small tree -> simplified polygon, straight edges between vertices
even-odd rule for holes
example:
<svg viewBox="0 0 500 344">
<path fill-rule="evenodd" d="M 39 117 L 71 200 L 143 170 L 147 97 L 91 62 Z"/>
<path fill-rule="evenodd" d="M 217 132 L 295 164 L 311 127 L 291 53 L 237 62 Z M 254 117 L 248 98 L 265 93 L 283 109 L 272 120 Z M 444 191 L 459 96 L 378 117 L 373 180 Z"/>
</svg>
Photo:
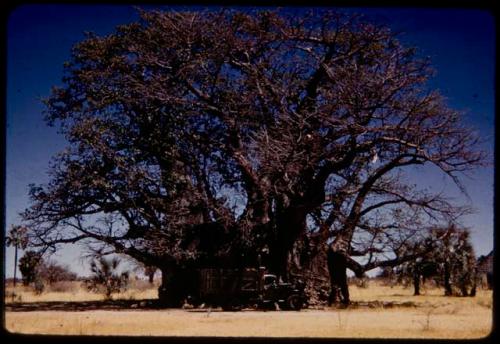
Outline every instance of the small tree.
<svg viewBox="0 0 500 344">
<path fill-rule="evenodd" d="M 115 257 L 109 260 L 103 257 L 100 257 L 91 261 L 91 270 L 93 274 L 90 280 L 87 280 L 87 288 L 95 292 L 100 292 L 104 290 L 105 295 L 107 300 L 111 298 L 112 293 L 120 292 L 126 288 L 128 284 L 128 280 L 129 276 L 128 272 L 123 272 L 120 274 L 116 271 L 121 261 L 119 258 Z"/>
<path fill-rule="evenodd" d="M 429 251 L 415 259 L 402 264 L 396 268 L 396 273 L 400 280 L 412 280 L 414 288 L 414 295 L 420 295 L 420 284 L 427 278 L 432 278 L 445 288 L 445 295 L 449 296 L 454 295 L 471 296 L 475 296 L 476 290 L 476 267 L 474 251 L 470 242 L 469 231 L 465 228 L 460 228 L 454 225 L 450 225 L 443 228 L 436 228 L 431 231 L 429 236 L 426 240 L 433 243 L 434 249 Z M 423 246 L 423 242 L 416 242 L 414 246 L 415 248 Z"/>
<path fill-rule="evenodd" d="M 25 226 L 12 226 L 10 231 L 6 238 L 6 246 L 13 246 L 15 251 L 14 256 L 15 254 L 14 263 L 14 287 L 16 286 L 17 272 L 16 265 L 17 267 L 18 248 L 25 249 L 27 245 L 28 240 L 26 235 L 28 230 Z"/>
<path fill-rule="evenodd" d="M 31 251 L 27 251 L 24 256 L 20 258 L 19 263 L 19 268 L 21 272 L 23 280 L 23 284 L 26 286 L 34 282 L 37 276 L 37 266 L 41 263 L 43 258 L 39 252 Z"/>
<path fill-rule="evenodd" d="M 44 261 L 38 265 L 37 270 L 37 276 L 43 281 L 45 281 L 50 284 L 61 281 L 73 281 L 77 279 L 77 275 L 71 271 L 69 267 L 65 265 L 60 265 L 52 261 L 46 262 Z"/>
<path fill-rule="evenodd" d="M 443 252 L 446 252 L 445 259 L 445 266 L 449 269 L 450 277 L 451 290 L 447 290 L 448 294 L 452 295 L 471 296 L 475 296 L 476 292 L 476 288 L 477 270 L 475 254 L 474 250 L 470 241 L 470 232 L 466 229 L 451 227 L 450 230 L 452 234 L 444 243 Z"/>
</svg>

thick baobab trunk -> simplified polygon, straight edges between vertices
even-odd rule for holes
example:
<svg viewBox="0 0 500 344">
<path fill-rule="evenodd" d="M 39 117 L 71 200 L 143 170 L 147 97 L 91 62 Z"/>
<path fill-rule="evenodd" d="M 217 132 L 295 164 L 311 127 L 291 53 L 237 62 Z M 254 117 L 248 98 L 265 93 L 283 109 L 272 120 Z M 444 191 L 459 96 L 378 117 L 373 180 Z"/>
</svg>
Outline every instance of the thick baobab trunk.
<svg viewBox="0 0 500 344">
<path fill-rule="evenodd" d="M 198 299 L 199 295 L 199 289 L 200 283 L 198 271 L 192 267 L 164 266 L 159 268 L 162 274 L 162 283 L 159 289 L 159 302 L 161 306 L 171 308 L 181 307 L 187 299 L 192 298 Z"/>
<path fill-rule="evenodd" d="M 284 211 L 277 221 L 277 235 L 271 247 L 271 270 L 284 280 L 288 280 L 288 274 L 289 270 L 288 261 L 289 254 L 290 254 L 296 241 L 305 230 L 306 216 L 303 209 L 298 207 L 293 207 Z"/>
<path fill-rule="evenodd" d="M 288 280 L 288 256 L 289 252 L 284 244 L 276 243 L 272 246 L 271 252 L 272 256 L 269 269 L 279 278 L 283 280 Z"/>
<path fill-rule="evenodd" d="M 183 286 L 183 282 L 182 273 L 180 269 L 176 267 L 165 266 L 160 268 L 162 276 L 162 282 L 158 290 L 159 302 L 161 306 L 171 308 L 181 307 L 185 297 L 184 289 L 185 291 L 186 286 Z"/>
<path fill-rule="evenodd" d="M 329 305 L 336 303 L 339 301 L 345 305 L 348 305 L 350 302 L 348 286 L 347 281 L 347 259 L 346 255 L 345 250 L 341 250 L 335 245 L 331 245 L 328 249 L 327 256 L 328 264 L 328 268 L 330 276 L 331 291 L 329 299 Z"/>
</svg>

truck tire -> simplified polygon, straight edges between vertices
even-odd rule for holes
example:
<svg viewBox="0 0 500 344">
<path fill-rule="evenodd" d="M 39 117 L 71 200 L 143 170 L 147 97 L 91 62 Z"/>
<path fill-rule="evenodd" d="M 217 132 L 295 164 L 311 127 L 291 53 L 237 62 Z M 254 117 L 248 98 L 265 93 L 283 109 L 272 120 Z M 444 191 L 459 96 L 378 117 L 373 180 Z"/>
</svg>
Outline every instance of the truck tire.
<svg viewBox="0 0 500 344">
<path fill-rule="evenodd" d="M 293 294 L 288 297 L 285 304 L 287 309 L 292 310 L 299 311 L 301 310 L 303 306 L 303 302 L 301 297 L 299 295 L 295 294 Z"/>
</svg>

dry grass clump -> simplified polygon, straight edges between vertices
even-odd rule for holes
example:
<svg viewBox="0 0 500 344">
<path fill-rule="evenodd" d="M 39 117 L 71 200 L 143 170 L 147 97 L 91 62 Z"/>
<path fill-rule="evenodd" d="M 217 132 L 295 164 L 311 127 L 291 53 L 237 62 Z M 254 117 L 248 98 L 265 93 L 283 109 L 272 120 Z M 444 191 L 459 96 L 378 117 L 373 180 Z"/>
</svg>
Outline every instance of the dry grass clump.
<svg viewBox="0 0 500 344">
<path fill-rule="evenodd" d="M 70 281 L 58 281 L 47 286 L 46 290 L 50 292 L 63 293 L 67 293 L 72 291 L 75 287 L 75 283 L 74 283 Z"/>
</svg>

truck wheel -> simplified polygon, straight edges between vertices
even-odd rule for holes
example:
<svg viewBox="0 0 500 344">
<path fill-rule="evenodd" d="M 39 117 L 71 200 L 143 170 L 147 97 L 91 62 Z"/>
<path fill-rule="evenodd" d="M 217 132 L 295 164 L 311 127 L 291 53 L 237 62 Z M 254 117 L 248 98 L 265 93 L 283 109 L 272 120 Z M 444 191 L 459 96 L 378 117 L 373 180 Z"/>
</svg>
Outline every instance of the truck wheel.
<svg viewBox="0 0 500 344">
<path fill-rule="evenodd" d="M 288 309 L 298 311 L 302 309 L 303 303 L 301 297 L 298 295 L 294 294 L 294 295 L 289 296 L 286 301 L 286 305 Z"/>
</svg>

